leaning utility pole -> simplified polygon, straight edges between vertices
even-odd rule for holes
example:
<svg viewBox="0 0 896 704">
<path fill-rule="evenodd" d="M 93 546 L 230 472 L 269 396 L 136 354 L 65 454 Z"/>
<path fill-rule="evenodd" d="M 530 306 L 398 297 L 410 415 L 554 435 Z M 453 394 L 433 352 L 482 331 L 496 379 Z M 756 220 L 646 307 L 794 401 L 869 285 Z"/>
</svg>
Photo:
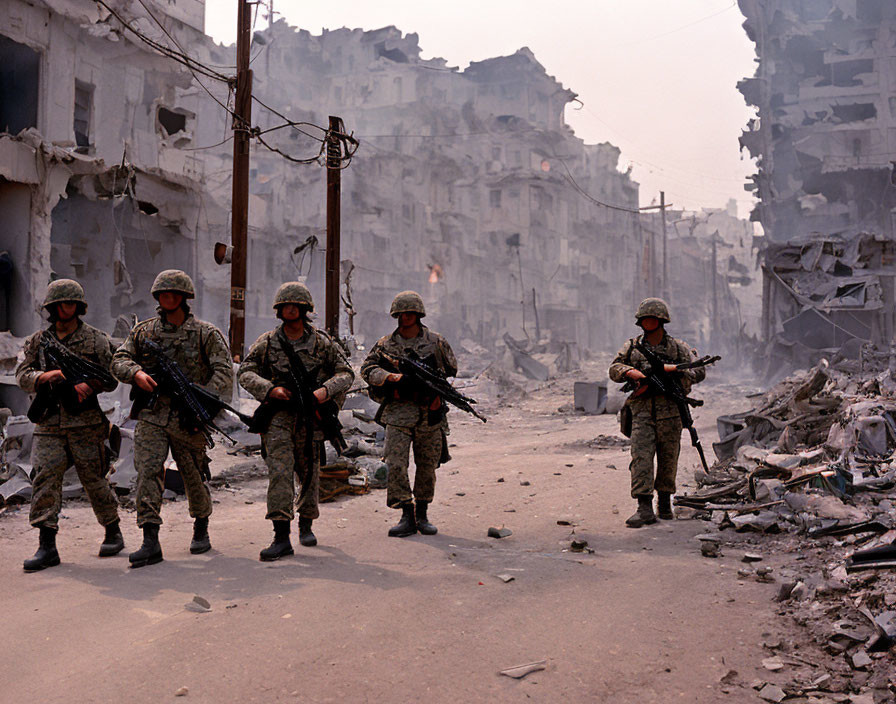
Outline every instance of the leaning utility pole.
<svg viewBox="0 0 896 704">
<path fill-rule="evenodd" d="M 252 89 L 252 72 L 249 67 L 251 23 L 249 0 L 238 0 L 237 39 L 237 66 L 235 100 L 233 115 L 233 136 L 232 223 L 231 305 L 229 339 L 233 360 L 242 360 L 245 334 L 245 294 L 247 278 L 247 260 L 250 136 Z"/>
<path fill-rule="evenodd" d="M 326 222 L 327 232 L 326 255 L 326 298 L 325 325 L 327 332 L 335 338 L 339 340 L 339 323 L 340 283 L 339 279 L 340 257 L 340 219 L 342 154 L 339 134 L 345 132 L 341 118 L 330 115 L 326 149 L 327 185 Z"/>
</svg>

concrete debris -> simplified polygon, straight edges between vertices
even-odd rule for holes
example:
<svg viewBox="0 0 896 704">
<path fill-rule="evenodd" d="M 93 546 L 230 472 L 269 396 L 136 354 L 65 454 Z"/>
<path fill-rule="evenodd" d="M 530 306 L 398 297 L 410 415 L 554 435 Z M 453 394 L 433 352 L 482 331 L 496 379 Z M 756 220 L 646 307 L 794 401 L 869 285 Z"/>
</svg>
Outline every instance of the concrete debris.
<svg viewBox="0 0 896 704">
<path fill-rule="evenodd" d="M 543 660 L 523 665 L 516 666 L 500 671 L 500 674 L 516 679 L 521 679 L 529 674 L 546 669 L 546 661 Z"/>
<path fill-rule="evenodd" d="M 209 601 L 199 595 L 195 595 L 192 601 L 185 604 L 185 609 L 197 613 L 207 613 L 211 611 L 211 605 Z"/>
<path fill-rule="evenodd" d="M 507 583 L 515 580 L 515 576 L 503 573 L 496 575 L 502 582 Z"/>
<path fill-rule="evenodd" d="M 487 536 L 493 538 L 499 539 L 508 537 L 513 534 L 510 529 L 503 527 L 499 528 L 495 527 L 490 527 L 487 532 Z"/>
<path fill-rule="evenodd" d="M 759 696 L 764 700 L 770 702 L 782 702 L 786 696 L 784 690 L 777 686 L 769 683 L 762 687 L 762 688 L 759 692 Z"/>
</svg>

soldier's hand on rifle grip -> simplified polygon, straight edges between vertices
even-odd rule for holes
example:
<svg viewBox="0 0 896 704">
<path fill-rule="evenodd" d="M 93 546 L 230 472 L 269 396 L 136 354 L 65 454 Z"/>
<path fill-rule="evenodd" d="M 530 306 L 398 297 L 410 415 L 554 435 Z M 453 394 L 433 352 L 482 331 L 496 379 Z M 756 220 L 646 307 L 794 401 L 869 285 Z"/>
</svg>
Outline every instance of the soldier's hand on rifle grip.
<svg viewBox="0 0 896 704">
<path fill-rule="evenodd" d="M 291 392 L 287 388 L 280 386 L 272 388 L 269 394 L 269 398 L 277 400 L 288 401 L 291 399 Z"/>
<path fill-rule="evenodd" d="M 141 370 L 142 371 L 137 371 L 134 377 L 134 383 L 142 390 L 148 393 L 153 393 L 157 386 L 156 381 L 147 373 Z"/>
<path fill-rule="evenodd" d="M 53 382 L 65 380 L 65 377 L 62 371 L 57 369 L 45 372 L 40 375 L 36 381 L 36 385 L 40 385 L 46 383 L 53 383 Z"/>
<path fill-rule="evenodd" d="M 318 403 L 321 404 L 327 400 L 328 396 L 328 392 L 325 387 L 321 387 L 313 392 L 313 394 Z"/>
<path fill-rule="evenodd" d="M 677 365 L 673 364 L 664 364 L 664 372 L 669 373 L 673 373 L 678 371 L 678 369 Z"/>
<path fill-rule="evenodd" d="M 385 382 L 397 383 L 400 382 L 403 377 L 402 373 L 391 373 L 386 377 Z"/>
<path fill-rule="evenodd" d="M 94 391 L 90 385 L 84 382 L 77 384 L 74 388 L 77 394 L 79 403 L 83 403 Z"/>
<path fill-rule="evenodd" d="M 645 379 L 646 377 L 642 372 L 637 369 L 633 369 L 628 370 L 625 374 L 626 378 L 635 381 L 639 381 Z"/>
</svg>

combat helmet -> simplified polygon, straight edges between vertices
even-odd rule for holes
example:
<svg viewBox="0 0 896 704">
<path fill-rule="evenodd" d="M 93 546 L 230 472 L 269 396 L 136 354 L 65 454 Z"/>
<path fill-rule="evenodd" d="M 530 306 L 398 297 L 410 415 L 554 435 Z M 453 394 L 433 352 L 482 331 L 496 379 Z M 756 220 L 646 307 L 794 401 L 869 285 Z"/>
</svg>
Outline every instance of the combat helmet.
<svg viewBox="0 0 896 704">
<path fill-rule="evenodd" d="M 162 292 L 173 292 L 182 294 L 185 299 L 191 299 L 195 297 L 194 285 L 192 279 L 183 270 L 169 269 L 161 272 L 156 276 L 151 289 L 151 294 L 157 299 Z"/>
<path fill-rule="evenodd" d="M 70 279 L 59 279 L 52 282 L 48 285 L 42 307 L 47 308 L 53 304 L 65 302 L 72 302 L 81 304 L 85 310 L 87 305 L 83 288 L 78 282 Z"/>
<path fill-rule="evenodd" d="M 408 290 L 398 293 L 393 300 L 390 309 L 390 315 L 396 319 L 400 313 L 409 312 L 413 312 L 418 314 L 421 319 L 426 315 L 423 299 L 417 292 Z"/>
<path fill-rule="evenodd" d="M 670 323 L 670 315 L 668 306 L 666 302 L 659 298 L 652 297 L 644 299 L 640 304 L 637 310 L 636 319 L 639 323 L 644 317 L 654 317 L 665 323 Z"/>
<path fill-rule="evenodd" d="M 274 297 L 273 308 L 278 310 L 280 306 L 288 304 L 294 304 L 308 311 L 314 311 L 314 306 L 312 296 L 310 291 L 304 283 L 294 281 L 284 283 L 279 287 Z"/>
</svg>

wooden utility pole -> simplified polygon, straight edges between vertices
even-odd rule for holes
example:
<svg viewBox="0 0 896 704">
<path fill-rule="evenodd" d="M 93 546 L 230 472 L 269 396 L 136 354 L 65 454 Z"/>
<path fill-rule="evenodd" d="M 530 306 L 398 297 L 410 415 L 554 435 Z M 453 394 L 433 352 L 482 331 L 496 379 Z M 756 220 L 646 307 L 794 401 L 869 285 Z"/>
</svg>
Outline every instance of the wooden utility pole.
<svg viewBox="0 0 896 704">
<path fill-rule="evenodd" d="M 663 246 L 662 253 L 662 297 L 669 303 L 668 267 L 668 259 L 667 254 L 668 240 L 667 235 L 666 212 L 665 194 L 662 190 L 660 193 L 660 204 L 662 227 Z"/>
<path fill-rule="evenodd" d="M 336 134 L 345 132 L 341 118 L 330 115 L 326 149 L 327 157 L 327 204 L 326 285 L 326 301 L 325 324 L 327 332 L 339 339 L 339 309 L 340 297 L 339 292 L 340 240 L 341 173 L 342 161 L 341 142 Z"/>
<path fill-rule="evenodd" d="M 235 100 L 233 119 L 234 138 L 232 192 L 232 224 L 231 307 L 229 337 L 231 352 L 234 360 L 242 360 L 245 334 L 245 295 L 247 276 L 247 251 L 250 139 L 252 88 L 252 73 L 249 68 L 251 21 L 249 0 L 238 0 L 237 39 L 237 66 Z"/>
</svg>

